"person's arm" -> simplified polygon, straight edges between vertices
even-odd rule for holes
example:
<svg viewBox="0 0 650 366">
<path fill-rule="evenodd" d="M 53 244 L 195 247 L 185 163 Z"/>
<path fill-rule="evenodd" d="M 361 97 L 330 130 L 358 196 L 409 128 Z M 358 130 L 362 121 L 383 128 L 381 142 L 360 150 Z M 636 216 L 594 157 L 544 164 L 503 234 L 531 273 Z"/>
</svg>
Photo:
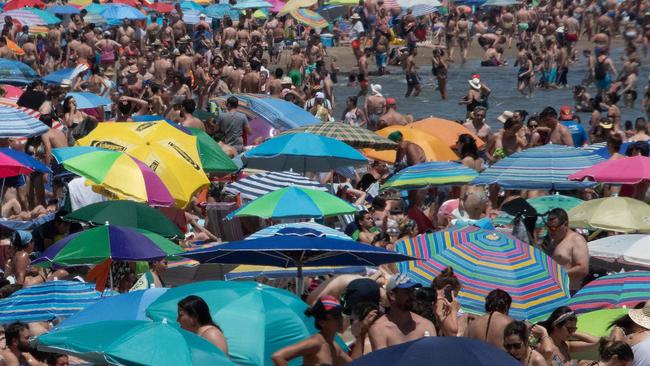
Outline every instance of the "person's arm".
<svg viewBox="0 0 650 366">
<path fill-rule="evenodd" d="M 575 332 L 572 337 L 573 340 L 567 342 L 568 346 L 570 352 L 578 352 L 587 351 L 592 349 L 598 345 L 599 338 L 585 333 Z"/>
<path fill-rule="evenodd" d="M 370 329 L 368 333 L 369 339 L 372 347 L 372 351 L 374 351 L 388 347 L 387 340 L 386 336 L 382 330 L 379 326 L 373 325 Z"/>
<path fill-rule="evenodd" d="M 368 314 L 360 323 L 358 327 L 353 325 L 351 328 L 353 334 L 355 338 L 354 344 L 349 357 L 353 360 L 362 357 L 364 354 L 365 340 L 369 333 L 370 328 L 378 316 L 378 310 L 371 310 Z"/>
<path fill-rule="evenodd" d="M 567 270 L 568 275 L 570 276 L 574 274 L 587 274 L 589 269 L 589 256 L 588 247 L 586 243 L 584 238 L 577 233 L 574 239 L 580 241 L 574 247 L 572 251 L 572 258 L 571 262 L 573 264 Z"/>
<path fill-rule="evenodd" d="M 210 329 L 202 336 L 207 340 L 221 350 L 224 354 L 228 355 L 228 347 L 227 342 L 223 334 L 220 330 L 215 327 L 214 328 L 210 327 Z"/>
<path fill-rule="evenodd" d="M 574 146 L 573 138 L 568 130 L 569 129 L 563 128 L 561 132 L 561 135 L 562 143 L 567 146 Z"/>
<path fill-rule="evenodd" d="M 552 358 L 553 354 L 554 345 L 552 340 L 549 336 L 547 330 L 543 326 L 537 325 L 533 325 L 530 330 L 535 337 L 539 339 L 539 342 L 536 349 L 546 360 L 550 360 Z"/>
<path fill-rule="evenodd" d="M 310 338 L 296 344 L 286 347 L 276 352 L 272 356 L 272 360 L 275 366 L 288 366 L 290 360 L 294 359 L 301 356 L 303 357 L 315 354 L 319 351 L 320 346 L 316 340 Z"/>
<path fill-rule="evenodd" d="M 121 96 L 120 98 L 120 102 L 123 101 L 127 101 L 132 102 L 137 104 L 139 108 L 143 108 L 148 106 L 148 102 L 142 99 L 126 96 Z"/>
<path fill-rule="evenodd" d="M 452 302 L 450 302 L 444 297 L 443 290 L 438 290 L 438 297 L 435 304 L 435 315 L 440 325 L 440 336 L 457 336 L 459 328 L 457 314 L 460 306 L 454 295 L 452 293 Z"/>
</svg>

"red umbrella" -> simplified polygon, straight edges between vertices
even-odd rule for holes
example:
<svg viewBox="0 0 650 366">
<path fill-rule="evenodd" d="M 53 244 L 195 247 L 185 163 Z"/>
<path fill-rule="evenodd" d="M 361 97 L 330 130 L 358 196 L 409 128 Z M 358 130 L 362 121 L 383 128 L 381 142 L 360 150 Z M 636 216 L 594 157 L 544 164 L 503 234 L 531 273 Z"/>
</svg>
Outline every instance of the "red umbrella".
<svg viewBox="0 0 650 366">
<path fill-rule="evenodd" d="M 174 6 L 168 3 L 156 2 L 156 3 L 145 5 L 146 8 L 150 9 L 159 13 L 170 13 L 174 11 Z"/>
<path fill-rule="evenodd" d="M 636 156 L 613 160 L 609 160 L 592 166 L 579 171 L 569 176 L 569 180 L 586 180 L 604 183 L 619 184 L 636 184 L 645 181 L 650 180 L 650 158 L 642 156 Z"/>
<path fill-rule="evenodd" d="M 42 8 L 46 5 L 40 0 L 11 0 L 3 7 L 4 11 L 6 11 L 18 9 L 28 7 L 33 7 Z"/>
<path fill-rule="evenodd" d="M 137 0 L 113 0 L 112 2 L 116 4 L 123 4 L 128 5 L 134 7 L 140 6 L 142 4 Z"/>
</svg>

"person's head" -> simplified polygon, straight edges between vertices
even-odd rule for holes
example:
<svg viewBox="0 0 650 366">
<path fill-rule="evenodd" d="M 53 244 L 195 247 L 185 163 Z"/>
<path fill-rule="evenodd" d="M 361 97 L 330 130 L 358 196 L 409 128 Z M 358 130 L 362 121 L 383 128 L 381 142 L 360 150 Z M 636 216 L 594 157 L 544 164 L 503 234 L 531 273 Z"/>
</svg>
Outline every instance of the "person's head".
<svg viewBox="0 0 650 366">
<path fill-rule="evenodd" d="M 190 115 L 195 111 L 196 107 L 196 102 L 192 99 L 186 99 L 182 101 L 182 106 L 184 113 Z"/>
<path fill-rule="evenodd" d="M 228 98 L 226 102 L 226 105 L 229 110 L 236 109 L 238 106 L 238 98 L 234 96 L 232 96 Z"/>
<path fill-rule="evenodd" d="M 504 341 L 503 346 L 506 351 L 507 352 L 516 359 L 520 361 L 526 357 L 529 340 L 529 330 L 525 322 L 521 321 L 514 321 L 508 324 L 504 330 Z"/>
<path fill-rule="evenodd" d="M 32 349 L 31 348 L 29 340 L 30 334 L 28 325 L 24 323 L 20 322 L 12 323 L 5 328 L 5 339 L 7 348 L 13 351 L 28 352 Z"/>
<path fill-rule="evenodd" d="M 431 286 L 437 290 L 441 290 L 447 287 L 451 287 L 455 294 L 459 292 L 462 286 L 458 278 L 454 274 L 453 267 L 447 267 L 437 276 L 433 280 Z"/>
<path fill-rule="evenodd" d="M 358 101 L 358 97 L 356 96 L 349 96 L 347 99 L 347 107 L 351 108 L 355 108 L 357 105 Z"/>
<path fill-rule="evenodd" d="M 546 228 L 550 235 L 556 235 L 559 237 L 564 237 L 569 228 L 569 221 L 567 212 L 561 208 L 555 208 L 550 210 L 547 216 L 546 221 Z"/>
<path fill-rule="evenodd" d="M 617 134 L 608 136 L 606 144 L 607 145 L 607 149 L 610 154 L 618 153 L 620 151 L 623 141 L 620 135 Z"/>
<path fill-rule="evenodd" d="M 354 220 L 357 226 L 360 230 L 363 229 L 367 230 L 373 227 L 373 222 L 372 215 L 370 212 L 366 211 L 361 211 L 355 214 L 355 218 Z"/>
<path fill-rule="evenodd" d="M 367 307 L 378 308 L 380 301 L 380 287 L 376 280 L 369 278 L 357 278 L 349 283 L 345 290 L 342 297 L 343 303 L 343 313 L 347 315 L 357 315 L 357 319 L 363 319 L 368 313 L 364 310 L 360 310 L 359 307 Z M 363 306 L 360 304 L 367 304 Z"/>
<path fill-rule="evenodd" d="M 399 273 L 391 276 L 388 280 L 385 288 L 388 300 L 389 301 L 391 310 L 394 309 L 404 312 L 412 310 L 415 299 L 415 289 L 422 286 L 421 285 L 413 281 L 406 275 L 402 273 Z"/>
<path fill-rule="evenodd" d="M 387 109 L 391 109 L 396 110 L 396 102 L 395 98 L 389 97 L 385 99 L 386 103 L 386 107 Z"/>
<path fill-rule="evenodd" d="M 487 313 L 498 312 L 507 315 L 509 311 L 512 301 L 511 296 L 506 292 L 500 289 L 495 289 L 488 294 L 485 299 L 485 309 Z"/>
<path fill-rule="evenodd" d="M 558 116 L 557 112 L 554 108 L 549 106 L 549 107 L 544 108 L 540 114 L 539 115 L 539 119 L 542 125 L 552 129 L 556 127 L 558 123 Z"/>
<path fill-rule="evenodd" d="M 472 118 L 474 122 L 478 123 L 482 123 L 485 121 L 486 113 L 487 111 L 485 107 L 481 106 L 477 106 L 473 111 L 472 114 Z"/>
<path fill-rule="evenodd" d="M 577 330 L 577 316 L 568 306 L 562 306 L 553 311 L 548 319 L 542 324 L 547 330 L 550 336 L 558 337 L 560 340 L 565 341 L 569 339 Z"/>
<path fill-rule="evenodd" d="M 647 123 L 645 119 L 642 117 L 640 117 L 635 120 L 635 124 L 634 124 L 636 132 L 642 131 L 646 133 L 647 134 L 648 132 Z"/>
<path fill-rule="evenodd" d="M 608 366 L 631 366 L 634 359 L 634 354 L 632 349 L 626 342 L 620 341 L 612 341 L 602 337 L 599 342 L 599 354 L 601 361 L 606 361 Z"/>
<path fill-rule="evenodd" d="M 515 110 L 512 117 L 514 120 L 522 124 L 524 123 L 527 116 L 527 111 L 523 110 Z"/>
<path fill-rule="evenodd" d="M 475 138 L 470 134 L 461 134 L 458 138 L 456 145 L 461 158 L 462 159 L 469 156 L 475 159 L 479 159 L 479 151 L 476 142 Z"/>
<path fill-rule="evenodd" d="M 326 295 L 321 297 L 315 302 L 313 306 L 305 310 L 305 315 L 315 318 L 315 327 L 320 331 L 324 333 L 333 334 L 342 331 L 343 326 L 342 307 L 339 300 L 330 295 Z"/>
<path fill-rule="evenodd" d="M 11 244 L 14 250 L 23 250 L 29 252 L 33 251 L 33 247 L 32 234 L 28 231 L 21 230 L 17 230 L 12 233 L 11 240 Z"/>
<path fill-rule="evenodd" d="M 76 109 L 77 104 L 76 101 L 73 96 L 68 96 L 64 99 L 63 104 L 63 109 L 65 113 L 68 113 L 72 111 L 73 105 Z"/>
<path fill-rule="evenodd" d="M 166 271 L 168 264 L 168 260 L 165 258 L 155 261 L 153 261 L 149 263 L 150 269 L 158 274 L 160 274 Z"/>
<path fill-rule="evenodd" d="M 508 118 L 504 124 L 504 132 L 509 134 L 512 135 L 516 134 L 522 127 L 522 124 L 514 119 L 515 118 Z"/>
<path fill-rule="evenodd" d="M 414 303 L 413 308 L 414 313 L 421 316 L 435 324 L 437 320 L 434 313 L 434 309 L 435 303 L 437 299 L 437 292 L 434 288 L 428 287 L 421 287 L 416 290 Z"/>
<path fill-rule="evenodd" d="M 190 295 L 181 300 L 178 304 L 178 314 L 177 321 L 183 329 L 190 331 L 194 331 L 200 327 L 206 325 L 214 325 L 209 309 L 208 304 L 200 297 L 194 295 Z"/>
<path fill-rule="evenodd" d="M 69 359 L 68 355 L 55 353 L 53 353 L 47 356 L 47 365 L 50 366 L 69 366 Z"/>
</svg>

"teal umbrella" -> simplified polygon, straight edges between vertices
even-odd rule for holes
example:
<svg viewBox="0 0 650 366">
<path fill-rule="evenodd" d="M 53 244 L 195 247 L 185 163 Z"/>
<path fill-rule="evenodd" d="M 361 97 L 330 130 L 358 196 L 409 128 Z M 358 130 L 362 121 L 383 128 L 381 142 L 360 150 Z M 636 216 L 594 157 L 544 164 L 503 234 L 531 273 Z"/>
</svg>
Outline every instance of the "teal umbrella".
<svg viewBox="0 0 650 366">
<path fill-rule="evenodd" d="M 80 325 L 58 330 L 38 336 L 35 341 L 36 349 L 43 351 L 73 355 L 97 364 L 106 364 L 136 366 L 146 365 L 165 366 L 194 365 L 234 365 L 223 352 L 206 340 L 192 333 L 170 325 L 166 321 L 156 322 L 129 320 L 120 321 L 105 321 Z"/>
<path fill-rule="evenodd" d="M 527 200 L 528 203 L 533 206 L 539 215 L 541 215 L 555 208 L 561 208 L 568 212 L 570 210 L 584 202 L 584 201 L 578 198 L 556 194 L 550 195 L 532 198 Z M 505 212 L 501 212 L 493 221 L 494 224 L 504 226 L 513 224 L 514 216 Z M 543 217 L 539 216 L 536 222 L 536 227 L 544 227 Z"/>
<path fill-rule="evenodd" d="M 188 295 L 195 295 L 204 299 L 208 304 L 214 321 L 221 328 L 228 343 L 229 355 L 231 360 L 240 366 L 248 365 L 257 366 L 273 365 L 271 358 L 272 354 L 280 349 L 305 339 L 316 332 L 313 319 L 307 318 L 304 314 L 307 305 L 296 296 L 287 291 L 252 282 L 238 282 L 209 281 L 189 284 L 170 289 L 147 308 L 147 315 L 154 320 L 169 319 L 177 319 L 177 303 Z M 296 360 L 290 365 L 299 365 L 300 361 Z"/>
<path fill-rule="evenodd" d="M 188 128 L 191 134 L 197 137 L 197 143 L 199 154 L 204 171 L 208 173 L 231 173 L 235 172 L 239 169 L 231 159 L 226 154 L 215 140 L 203 131 L 197 128 Z"/>
</svg>

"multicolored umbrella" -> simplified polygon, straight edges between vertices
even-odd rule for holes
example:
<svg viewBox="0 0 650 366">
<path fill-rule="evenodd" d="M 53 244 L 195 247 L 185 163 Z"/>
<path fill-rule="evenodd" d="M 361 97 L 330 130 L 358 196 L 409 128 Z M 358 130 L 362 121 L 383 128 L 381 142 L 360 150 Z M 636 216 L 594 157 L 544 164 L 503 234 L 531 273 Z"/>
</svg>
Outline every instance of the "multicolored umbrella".
<svg viewBox="0 0 650 366">
<path fill-rule="evenodd" d="M 13 10 L 26 8 L 29 7 L 38 7 L 42 8 L 46 5 L 43 1 L 39 0 L 11 0 L 4 5 L 3 10 L 6 12 Z"/>
<path fill-rule="evenodd" d="M 578 291 L 570 300 L 567 305 L 571 307 L 576 313 L 585 313 L 600 309 L 617 308 L 634 308 L 638 303 L 647 301 L 650 297 L 650 271 L 633 271 L 612 274 L 595 279 Z"/>
<path fill-rule="evenodd" d="M 193 1 L 182 1 L 179 3 L 182 10 L 191 10 L 204 11 L 204 7 Z"/>
<path fill-rule="evenodd" d="M 296 187 L 287 187 L 266 194 L 228 215 L 228 217 L 238 217 L 253 216 L 265 218 L 281 219 L 296 218 L 319 218 L 338 215 L 351 214 L 357 212 L 357 208 L 345 201 L 327 192 L 312 189 Z"/>
<path fill-rule="evenodd" d="M 587 201 L 574 208 L 568 212 L 570 226 L 576 228 L 591 228 L 625 233 L 642 232 L 646 232 L 650 231 L 650 206 L 642 201 L 627 197 L 621 197 L 615 196 Z"/>
<path fill-rule="evenodd" d="M 53 149 L 52 153 L 57 160 L 61 164 L 69 171 L 88 179 L 99 187 L 120 199 L 130 199 L 158 206 L 170 206 L 174 204 L 174 199 L 157 174 L 143 162 L 123 152 L 84 146 Z"/>
<path fill-rule="evenodd" d="M 410 7 L 406 10 L 402 12 L 402 15 L 406 15 L 409 10 L 411 15 L 417 17 L 423 16 L 439 12 L 439 7 L 443 5 L 439 1 L 435 0 L 431 2 L 433 4 L 417 4 Z"/>
<path fill-rule="evenodd" d="M 278 16 L 282 16 L 287 14 L 293 10 L 297 10 L 301 8 L 308 8 L 314 5 L 319 1 L 316 0 L 288 0 L 284 5 L 278 13 Z"/>
<path fill-rule="evenodd" d="M 291 228 L 297 229 L 304 228 L 315 230 L 320 232 L 326 237 L 344 240 L 354 240 L 338 230 L 313 222 L 301 222 L 299 223 L 294 223 L 278 224 L 264 228 L 246 237 L 246 240 L 256 239 L 274 236 L 282 229 Z"/>
<path fill-rule="evenodd" d="M 42 23 L 36 25 L 52 25 L 56 24 L 61 23 L 62 20 L 53 14 L 44 10 L 43 10 L 36 8 L 26 8 L 22 10 L 24 10 L 28 11 L 32 13 L 42 19 Z M 19 21 L 21 21 L 20 19 L 19 17 Z"/>
<path fill-rule="evenodd" d="M 0 83 L 4 83 L 14 85 L 25 85 L 30 83 L 40 76 L 29 66 L 19 61 L 1 58 L 0 59 Z M 7 12 L 2 15 L 7 15 Z"/>
<path fill-rule="evenodd" d="M 371 148 L 377 150 L 397 149 L 398 144 L 365 128 L 352 126 L 348 124 L 336 122 L 330 122 L 290 129 L 286 134 L 293 133 L 309 133 L 333 138 L 343 142 L 357 149 L 364 148 Z"/>
<path fill-rule="evenodd" d="M 84 16 L 84 21 L 89 23 L 93 23 L 97 25 L 106 25 L 108 21 L 102 16 L 100 14 L 88 12 L 86 16 Z"/>
<path fill-rule="evenodd" d="M 25 323 L 43 321 L 50 321 L 60 317 L 68 317 L 95 303 L 101 299 L 102 294 L 95 290 L 95 285 L 91 283 L 83 283 L 75 281 L 51 281 L 24 288 L 14 293 L 10 297 L 0 300 L 0 324 L 6 324 L 18 321 Z"/>
<path fill-rule="evenodd" d="M 8 148 L 0 149 L 0 178 L 4 179 L 5 178 L 29 174 L 35 170 L 31 166 L 26 164 L 24 162 L 16 159 L 9 155 L 4 154 L 4 149 L 9 150 Z M 32 158 L 25 154 L 26 158 L 34 159 Z"/>
<path fill-rule="evenodd" d="M 650 265 L 650 251 L 647 250 L 650 248 L 650 235 L 642 234 L 628 234 L 626 235 L 614 235 L 595 240 L 588 243 L 590 256 L 610 262 L 649 267 Z"/>
<path fill-rule="evenodd" d="M 322 16 L 314 11 L 304 8 L 290 10 L 289 14 L 297 21 L 311 27 L 320 29 L 325 28 L 330 24 Z"/>
<path fill-rule="evenodd" d="M 265 8 L 269 8 L 273 5 L 266 1 L 262 0 L 245 0 L 240 2 L 238 2 L 235 6 L 234 4 L 234 8 L 239 9 L 246 9 Z"/>
<path fill-rule="evenodd" d="M 31 156 L 23 152 L 9 148 L 0 148 L 0 156 L 6 157 L 11 159 L 34 171 L 44 173 L 51 173 L 51 169 L 47 166 L 38 160 Z"/>
<path fill-rule="evenodd" d="M 252 201 L 266 194 L 289 186 L 307 188 L 322 191 L 327 191 L 328 189 L 319 183 L 311 180 L 298 173 L 290 172 L 267 172 L 249 176 L 235 182 L 228 184 L 223 192 L 234 196 L 238 194 L 244 200 Z"/>
<path fill-rule="evenodd" d="M 77 104 L 77 108 L 82 109 L 87 109 L 110 105 L 113 103 L 109 98 L 103 97 L 93 93 L 87 92 L 70 92 L 66 94 L 66 97 L 73 97 Z"/>
<path fill-rule="evenodd" d="M 236 165 L 225 153 L 217 142 L 210 136 L 202 130 L 195 128 L 188 128 L 188 132 L 192 135 L 197 137 L 197 146 L 200 158 L 204 171 L 208 173 L 232 173 L 240 169 Z"/>
<path fill-rule="evenodd" d="M 585 150 L 561 145 L 549 144 L 527 149 L 509 156 L 499 161 L 482 172 L 472 183 L 476 185 L 498 184 L 505 189 L 533 189 L 556 190 L 569 190 L 585 188 L 594 184 L 590 182 L 577 182 L 568 180 L 569 175 L 603 161 L 602 158 Z"/>
<path fill-rule="evenodd" d="M 453 161 L 458 160 L 458 156 L 447 146 L 447 144 L 437 137 L 422 131 L 416 130 L 405 126 L 393 125 L 375 132 L 381 136 L 385 137 L 398 130 L 402 135 L 404 140 L 416 144 L 424 151 L 427 161 Z M 396 151 L 387 150 L 383 151 L 378 151 L 371 149 L 364 149 L 363 152 L 365 156 L 371 159 L 378 160 L 390 163 L 394 163 L 396 158 Z"/>
<path fill-rule="evenodd" d="M 484 305 L 487 294 L 494 289 L 499 288 L 509 293 L 513 298 L 510 316 L 519 319 L 526 319 L 533 322 L 546 319 L 551 312 L 558 307 L 564 305 L 569 298 L 569 281 L 566 270 L 539 249 L 516 239 L 506 233 L 474 227 L 466 227 L 458 229 L 450 229 L 422 235 L 396 242 L 396 252 L 425 259 L 423 260 L 397 263 L 398 269 L 424 285 L 430 284 L 433 278 L 447 267 L 453 267 L 455 274 L 463 285 L 459 295 L 459 301 L 465 311 L 481 314 L 485 311 Z"/>
<path fill-rule="evenodd" d="M 466 184 L 474 179 L 479 175 L 476 171 L 458 163 L 452 162 L 428 162 L 406 168 L 398 172 L 392 176 L 381 185 L 381 190 L 391 189 L 402 190 L 415 189 L 433 185 Z"/>
<path fill-rule="evenodd" d="M 596 337 L 608 337 L 611 333 L 611 323 L 615 320 L 627 314 L 629 309 L 625 308 L 613 308 L 609 309 L 603 309 L 589 312 L 578 315 L 577 328 L 577 332 L 586 333 Z"/>
<path fill-rule="evenodd" d="M 48 131 L 49 127 L 20 108 L 6 105 L 0 103 L 0 138 L 32 137 L 40 135 Z"/>
<path fill-rule="evenodd" d="M 635 156 L 612 160 L 608 160 L 577 172 L 569 176 L 569 180 L 576 180 L 580 181 L 585 180 L 603 183 L 618 184 L 637 184 L 643 181 L 650 180 L 650 158 L 643 156 Z"/>
<path fill-rule="evenodd" d="M 555 208 L 561 208 L 568 212 L 575 207 L 583 203 L 585 201 L 574 197 L 555 194 L 532 198 L 526 201 L 533 206 L 539 215 L 542 215 Z M 505 212 L 501 212 L 492 222 L 498 225 L 511 225 L 515 217 Z M 536 223 L 536 227 L 544 227 L 544 221 L 542 217 L 538 217 Z"/>
<path fill-rule="evenodd" d="M 84 7 L 85 10 L 89 13 L 100 14 L 108 8 L 108 5 L 101 4 L 95 3 L 94 2 Z"/>
</svg>

